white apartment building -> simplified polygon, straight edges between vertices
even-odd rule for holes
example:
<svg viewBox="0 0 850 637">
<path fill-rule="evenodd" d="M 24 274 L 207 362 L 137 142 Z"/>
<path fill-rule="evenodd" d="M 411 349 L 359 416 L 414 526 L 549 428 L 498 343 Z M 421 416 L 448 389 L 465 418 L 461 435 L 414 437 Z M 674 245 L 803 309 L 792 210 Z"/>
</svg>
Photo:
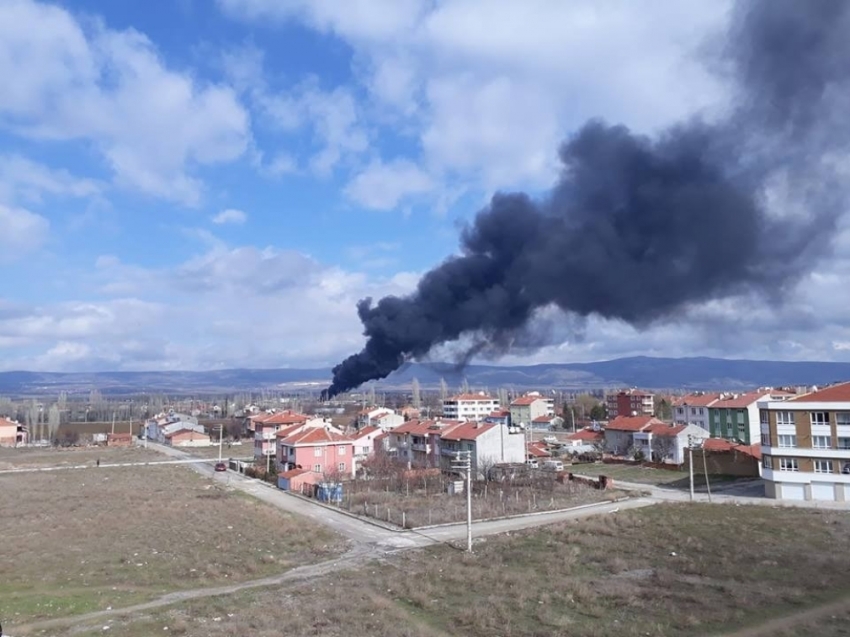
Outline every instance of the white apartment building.
<svg viewBox="0 0 850 637">
<path fill-rule="evenodd" d="M 499 400 L 482 392 L 480 393 L 460 394 L 444 400 L 443 405 L 443 417 L 446 419 L 468 421 L 482 421 L 492 413 L 500 408 Z"/>
<path fill-rule="evenodd" d="M 790 500 L 850 501 L 850 382 L 846 382 L 788 400 L 766 400 L 758 403 L 762 449 L 763 475 L 767 497 Z"/>
</svg>

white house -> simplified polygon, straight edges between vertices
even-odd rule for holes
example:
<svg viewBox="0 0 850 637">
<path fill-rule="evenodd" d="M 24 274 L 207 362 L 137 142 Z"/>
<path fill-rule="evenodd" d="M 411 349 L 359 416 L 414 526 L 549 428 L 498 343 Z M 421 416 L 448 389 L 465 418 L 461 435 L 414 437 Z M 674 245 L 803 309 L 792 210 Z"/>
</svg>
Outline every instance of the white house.
<svg viewBox="0 0 850 637">
<path fill-rule="evenodd" d="M 720 399 L 720 395 L 716 393 L 695 392 L 675 399 L 672 406 L 673 410 L 673 419 L 675 424 L 694 425 L 700 427 L 706 431 L 710 431 L 709 407 Z"/>
<path fill-rule="evenodd" d="M 354 471 L 357 472 L 363 462 L 373 455 L 375 450 L 375 439 L 383 433 L 382 428 L 375 426 L 367 426 L 350 435 L 353 445 L 353 453 Z"/>
<path fill-rule="evenodd" d="M 378 407 L 370 407 L 362 410 L 358 415 L 357 424 L 358 428 L 363 428 L 373 426 L 379 427 L 385 431 L 395 428 L 405 422 L 404 416 L 388 408 Z"/>
<path fill-rule="evenodd" d="M 554 418 L 554 406 L 553 401 L 542 396 L 538 393 L 533 393 L 515 399 L 510 405 L 511 423 L 515 425 L 522 423 L 530 427 L 532 423 L 539 418 L 545 417 Z"/>
<path fill-rule="evenodd" d="M 523 431 L 516 428 L 489 423 L 467 422 L 448 428 L 440 433 L 436 451 L 440 457 L 440 466 L 445 469 L 450 469 L 458 451 L 471 451 L 473 471 L 477 472 L 495 464 L 508 463 L 523 463 L 526 459 L 526 439 Z"/>
</svg>

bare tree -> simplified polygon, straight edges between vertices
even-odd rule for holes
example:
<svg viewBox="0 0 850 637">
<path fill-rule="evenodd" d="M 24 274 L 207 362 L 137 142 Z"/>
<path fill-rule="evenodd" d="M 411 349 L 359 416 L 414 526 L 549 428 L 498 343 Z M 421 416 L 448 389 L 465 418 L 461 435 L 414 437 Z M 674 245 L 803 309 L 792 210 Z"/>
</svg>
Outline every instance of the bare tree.
<svg viewBox="0 0 850 637">
<path fill-rule="evenodd" d="M 421 408 L 420 384 L 417 378 L 413 377 L 411 385 L 412 391 L 412 406 L 417 409 Z"/>
<path fill-rule="evenodd" d="M 468 379 L 467 377 L 464 377 L 461 386 L 461 393 L 463 394 L 467 394 L 470 392 L 470 388 L 469 384 Z"/>
<path fill-rule="evenodd" d="M 508 395 L 508 390 L 504 387 L 499 387 L 498 394 L 500 405 L 503 409 L 507 409 L 510 405 L 510 401 Z"/>
<path fill-rule="evenodd" d="M 369 391 L 368 398 L 369 406 L 377 406 L 376 390 L 375 383 L 371 383 Z"/>
<path fill-rule="evenodd" d="M 61 420 L 61 413 L 58 404 L 53 404 L 48 413 L 48 418 L 47 422 L 48 426 L 48 437 L 50 441 L 55 442 L 58 436 L 58 432 Z"/>
<path fill-rule="evenodd" d="M 448 387 L 446 382 L 444 378 L 440 378 L 440 399 L 441 405 L 448 397 Z"/>
<path fill-rule="evenodd" d="M 675 458 L 676 442 L 677 440 L 675 436 L 666 436 L 652 435 L 652 450 L 653 460 L 657 462 L 664 462 Z"/>
</svg>

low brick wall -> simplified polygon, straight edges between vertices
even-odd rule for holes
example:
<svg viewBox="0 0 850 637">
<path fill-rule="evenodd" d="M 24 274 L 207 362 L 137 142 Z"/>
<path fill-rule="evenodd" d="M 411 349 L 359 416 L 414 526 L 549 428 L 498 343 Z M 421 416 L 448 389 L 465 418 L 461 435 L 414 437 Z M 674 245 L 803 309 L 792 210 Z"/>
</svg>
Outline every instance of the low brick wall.
<svg viewBox="0 0 850 637">
<path fill-rule="evenodd" d="M 563 483 L 569 481 L 602 490 L 613 488 L 613 479 L 607 476 L 602 475 L 595 477 L 582 476 L 569 472 L 560 472 L 556 478 L 559 483 Z"/>
</svg>

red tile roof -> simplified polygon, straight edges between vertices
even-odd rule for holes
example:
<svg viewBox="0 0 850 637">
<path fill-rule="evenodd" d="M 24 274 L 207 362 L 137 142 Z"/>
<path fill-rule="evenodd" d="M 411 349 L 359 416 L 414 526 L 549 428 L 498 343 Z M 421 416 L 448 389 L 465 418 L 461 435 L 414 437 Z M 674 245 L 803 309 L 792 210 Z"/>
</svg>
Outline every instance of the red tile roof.
<svg viewBox="0 0 850 637">
<path fill-rule="evenodd" d="M 540 416 L 533 419 L 532 422 L 539 423 L 550 423 L 554 418 L 554 416 L 550 416 L 544 415 L 545 416 Z"/>
<path fill-rule="evenodd" d="M 334 444 L 351 444 L 352 440 L 347 437 L 328 430 L 321 427 L 309 428 L 303 431 L 295 433 L 281 440 L 281 444 L 286 446 L 309 445 Z"/>
<path fill-rule="evenodd" d="M 769 395 L 769 392 L 763 391 L 759 391 L 757 392 L 749 392 L 738 395 L 736 398 L 732 398 L 722 399 L 711 405 L 711 408 L 743 409 L 763 398 Z"/>
<path fill-rule="evenodd" d="M 727 440 L 714 438 L 710 438 L 703 441 L 702 447 L 705 451 L 714 452 L 736 452 L 753 457 L 757 459 L 761 459 L 761 446 L 757 444 L 751 445 L 744 445 L 735 443 Z"/>
<path fill-rule="evenodd" d="M 684 406 L 686 405 L 690 407 L 707 407 L 720 398 L 718 393 L 704 393 L 702 394 L 690 394 L 678 397 L 672 403 L 674 407 Z"/>
<path fill-rule="evenodd" d="M 536 457 L 540 458 L 551 457 L 551 453 L 539 442 L 532 442 L 527 444 L 527 454 Z"/>
<path fill-rule="evenodd" d="M 181 428 L 164 435 L 164 437 L 169 439 L 179 435 L 187 433 L 191 433 L 196 435 L 202 438 L 210 438 L 206 433 L 199 432 L 189 428 Z M 109 434 L 112 435 L 119 435 L 117 434 Z"/>
<path fill-rule="evenodd" d="M 467 422 L 458 425 L 440 434 L 441 439 L 454 441 L 469 440 L 476 440 L 479 436 L 493 428 L 499 426 L 494 424 L 486 423 Z"/>
<path fill-rule="evenodd" d="M 280 425 L 303 424 L 309 420 L 309 416 L 302 414 L 287 411 L 272 415 L 269 419 L 262 421 L 262 425 Z"/>
<path fill-rule="evenodd" d="M 796 398 L 790 399 L 791 402 L 795 401 L 808 402 L 850 402 L 850 382 L 843 382 Z"/>
<path fill-rule="evenodd" d="M 524 396 L 517 398 L 511 402 L 511 406 L 526 406 L 530 405 L 539 400 L 543 400 L 542 396 Z"/>
<path fill-rule="evenodd" d="M 661 421 L 651 416 L 619 416 L 608 422 L 606 428 L 615 431 L 628 431 L 633 432 L 642 431 L 647 427 L 653 424 L 661 423 Z"/>
<path fill-rule="evenodd" d="M 277 431 L 276 436 L 278 438 L 285 438 L 303 429 L 304 423 L 297 423 L 299 424 L 290 425 L 283 428 Z"/>
<path fill-rule="evenodd" d="M 437 420 L 426 420 L 422 421 L 414 420 L 409 421 L 393 429 L 392 433 L 396 434 L 401 433 L 417 435 L 424 435 L 436 433 L 440 433 L 450 427 L 462 424 L 462 421 L 443 419 Z"/>
<path fill-rule="evenodd" d="M 677 435 L 686 429 L 686 425 L 679 425 L 671 426 L 662 422 L 651 424 L 645 431 L 654 435 L 664 437 Z"/>
<path fill-rule="evenodd" d="M 592 442 L 601 441 L 604 437 L 603 433 L 598 431 L 594 431 L 590 429 L 584 429 L 568 435 L 567 440 L 574 440 Z"/>
<path fill-rule="evenodd" d="M 292 469 L 279 474 L 279 477 L 282 478 L 289 479 L 303 475 L 310 472 L 310 470 L 301 468 L 303 469 Z"/>
<path fill-rule="evenodd" d="M 493 401 L 495 400 L 492 396 L 479 394 L 468 393 L 466 394 L 461 394 L 448 398 L 448 401 L 454 402 L 459 401 Z"/>
<path fill-rule="evenodd" d="M 488 417 L 495 417 L 502 418 L 510 416 L 510 412 L 506 410 L 498 410 L 491 412 Z"/>
<path fill-rule="evenodd" d="M 354 439 L 359 439 L 377 432 L 381 432 L 383 430 L 379 427 L 375 426 L 368 426 L 359 430 L 351 436 Z"/>
</svg>

